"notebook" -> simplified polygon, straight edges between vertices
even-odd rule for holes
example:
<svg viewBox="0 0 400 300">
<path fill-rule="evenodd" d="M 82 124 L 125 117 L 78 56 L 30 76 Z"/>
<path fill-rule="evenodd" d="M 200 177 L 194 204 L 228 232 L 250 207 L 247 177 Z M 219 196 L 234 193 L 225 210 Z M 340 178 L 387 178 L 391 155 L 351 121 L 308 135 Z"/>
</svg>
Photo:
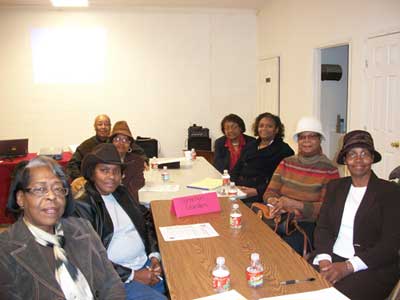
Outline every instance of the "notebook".
<svg viewBox="0 0 400 300">
<path fill-rule="evenodd" d="M 24 139 L 2 140 L 0 140 L 0 157 L 4 158 L 21 157 L 26 156 L 28 153 L 28 139 L 26 138 Z"/>
<path fill-rule="evenodd" d="M 206 178 L 199 181 L 187 185 L 188 188 L 192 188 L 206 190 L 212 190 L 217 188 L 221 186 L 222 184 L 222 180 L 220 179 L 210 178 Z"/>
</svg>

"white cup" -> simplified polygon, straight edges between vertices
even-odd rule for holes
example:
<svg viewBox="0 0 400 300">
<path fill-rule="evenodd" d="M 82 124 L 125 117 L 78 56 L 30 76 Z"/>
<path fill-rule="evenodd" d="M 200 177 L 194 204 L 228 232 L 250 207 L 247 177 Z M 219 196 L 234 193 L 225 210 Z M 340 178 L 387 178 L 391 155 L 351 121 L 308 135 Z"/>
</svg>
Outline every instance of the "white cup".
<svg viewBox="0 0 400 300">
<path fill-rule="evenodd" d="M 192 159 L 191 151 L 190 150 L 186 150 L 185 152 L 184 150 L 184 156 L 187 161 L 193 160 Z"/>
</svg>

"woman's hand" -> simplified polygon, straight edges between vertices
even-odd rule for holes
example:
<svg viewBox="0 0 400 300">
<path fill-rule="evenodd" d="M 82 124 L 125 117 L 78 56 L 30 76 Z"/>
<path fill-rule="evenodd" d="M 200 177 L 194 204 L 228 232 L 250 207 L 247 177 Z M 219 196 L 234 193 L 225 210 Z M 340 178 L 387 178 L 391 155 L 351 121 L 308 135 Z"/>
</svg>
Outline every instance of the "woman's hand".
<svg viewBox="0 0 400 300">
<path fill-rule="evenodd" d="M 150 270 L 157 276 L 161 276 L 162 272 L 162 270 L 161 265 L 159 261 L 156 257 L 152 257 L 151 260 L 151 266 Z"/>
<path fill-rule="evenodd" d="M 159 280 L 155 274 L 149 269 L 145 268 L 135 271 L 134 276 L 134 280 L 146 285 L 152 285 L 156 284 Z"/>
<path fill-rule="evenodd" d="M 247 187 L 245 186 L 238 186 L 239 189 L 249 197 L 257 196 L 257 190 L 254 188 Z"/>
<path fill-rule="evenodd" d="M 319 262 L 320 272 L 323 277 L 332 284 L 334 284 L 350 274 L 354 271 L 352 266 L 350 262 L 340 262 L 332 263 L 326 260 L 324 260 Z"/>
</svg>

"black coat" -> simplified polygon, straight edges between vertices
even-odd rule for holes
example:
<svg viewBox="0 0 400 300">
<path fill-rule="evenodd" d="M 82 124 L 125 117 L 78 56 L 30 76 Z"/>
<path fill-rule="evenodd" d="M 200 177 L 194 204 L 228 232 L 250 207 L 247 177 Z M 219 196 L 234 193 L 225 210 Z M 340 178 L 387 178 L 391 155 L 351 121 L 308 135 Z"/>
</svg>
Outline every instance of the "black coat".
<svg viewBox="0 0 400 300">
<path fill-rule="evenodd" d="M 355 253 L 368 267 L 368 269 L 354 273 L 337 282 L 334 286 L 352 299 L 359 299 L 368 300 L 383 299 L 387 296 L 399 278 L 398 253 L 400 246 L 400 227 L 398 223 L 400 207 L 400 187 L 393 183 L 380 179 L 373 173 L 370 178 L 362 201 L 355 215 L 353 233 L 353 242 Z M 350 177 L 329 181 L 327 188 L 326 198 L 322 206 L 314 235 L 315 255 L 325 253 L 333 256 L 333 248 L 339 233 L 344 208 L 352 181 Z"/>
<path fill-rule="evenodd" d="M 85 186 L 85 193 L 77 199 L 76 206 L 75 215 L 89 220 L 93 227 L 100 237 L 105 248 L 107 249 L 112 239 L 114 231 L 113 224 L 104 202 L 101 196 L 94 186 L 88 181 Z M 116 200 L 127 214 L 136 228 L 145 246 L 146 252 L 148 255 L 152 252 L 158 252 L 157 240 L 151 215 L 148 209 L 141 205 L 131 197 L 129 193 L 125 187 L 119 186 L 114 193 L 112 193 Z M 130 269 L 114 263 L 115 268 L 124 283 L 127 280 L 131 273 Z"/>
<path fill-rule="evenodd" d="M 229 168 L 230 164 L 230 151 L 225 145 L 227 139 L 226 136 L 223 136 L 215 140 L 214 147 L 214 161 L 213 165 L 218 171 L 222 173 L 225 169 L 230 170 Z M 250 142 L 255 140 L 255 138 L 247 135 L 243 134 L 245 141 L 245 145 L 249 143 Z"/>
<path fill-rule="evenodd" d="M 254 188 L 257 190 L 257 197 L 256 201 L 262 202 L 262 197 L 275 170 L 279 163 L 285 158 L 294 155 L 294 152 L 289 145 L 280 138 L 276 138 L 269 146 L 259 150 L 258 147 L 260 143 L 260 139 L 255 140 L 247 144 L 243 149 L 239 159 L 231 174 L 231 181 L 235 182 L 237 186 L 244 186 Z"/>
</svg>

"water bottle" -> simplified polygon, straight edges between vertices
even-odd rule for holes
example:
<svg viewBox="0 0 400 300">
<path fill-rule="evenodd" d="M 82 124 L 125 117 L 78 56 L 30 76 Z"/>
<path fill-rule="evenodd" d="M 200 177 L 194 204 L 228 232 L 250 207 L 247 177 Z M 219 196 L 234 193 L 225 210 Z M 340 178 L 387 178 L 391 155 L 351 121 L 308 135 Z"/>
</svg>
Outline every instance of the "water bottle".
<svg viewBox="0 0 400 300">
<path fill-rule="evenodd" d="M 236 187 L 234 182 L 230 182 L 230 185 L 228 191 L 228 196 L 231 201 L 237 200 L 236 199 L 238 194 L 238 190 L 237 187 Z"/>
<path fill-rule="evenodd" d="M 214 291 L 219 293 L 227 291 L 230 289 L 230 273 L 228 268 L 226 267 L 225 262 L 225 258 L 223 257 L 217 257 L 216 261 L 216 265 L 214 268 L 212 272 L 212 282 Z"/>
<path fill-rule="evenodd" d="M 167 166 L 164 166 L 161 174 L 162 179 L 164 183 L 168 181 L 170 178 L 168 171 Z"/>
<path fill-rule="evenodd" d="M 154 156 L 151 160 L 151 169 L 154 170 L 158 169 L 158 162 L 156 157 Z"/>
<path fill-rule="evenodd" d="M 196 159 L 197 155 L 197 154 L 194 148 L 192 148 L 191 151 L 191 159 L 194 160 Z"/>
<path fill-rule="evenodd" d="M 236 203 L 232 205 L 232 209 L 230 215 L 230 227 L 233 229 L 240 229 L 242 224 L 241 223 L 242 215 L 239 209 L 239 204 Z"/>
<path fill-rule="evenodd" d="M 230 181 L 230 176 L 228 172 L 228 170 L 224 170 L 222 176 L 222 185 L 221 194 L 226 195 L 228 192 Z"/>
<path fill-rule="evenodd" d="M 260 262 L 259 254 L 257 253 L 252 253 L 251 256 L 251 264 L 246 270 L 246 277 L 249 287 L 257 288 L 263 285 L 263 274 L 264 270 L 262 265 Z"/>
</svg>

